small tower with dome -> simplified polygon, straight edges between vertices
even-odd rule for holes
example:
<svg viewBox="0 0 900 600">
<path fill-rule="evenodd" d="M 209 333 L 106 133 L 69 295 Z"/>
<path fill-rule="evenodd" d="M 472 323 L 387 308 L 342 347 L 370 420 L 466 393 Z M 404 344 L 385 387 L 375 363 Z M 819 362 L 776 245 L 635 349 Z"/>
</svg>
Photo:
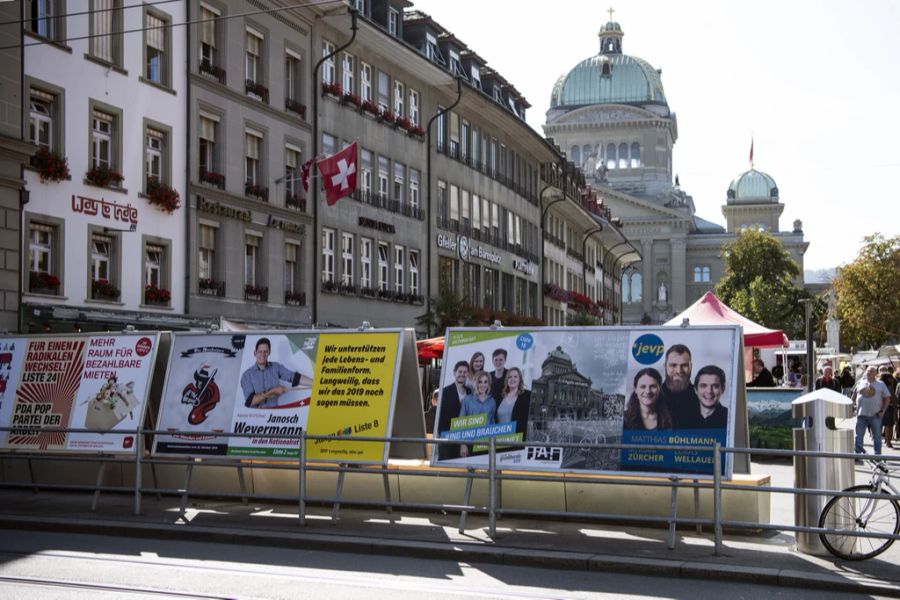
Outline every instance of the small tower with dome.
<svg viewBox="0 0 900 600">
<path fill-rule="evenodd" d="M 736 233 L 744 229 L 752 228 L 776 233 L 780 231 L 779 220 L 785 206 L 780 202 L 779 191 L 774 179 L 767 173 L 752 168 L 734 177 L 726 191 L 726 204 L 721 207 L 726 220 L 726 230 L 730 233 Z"/>
</svg>

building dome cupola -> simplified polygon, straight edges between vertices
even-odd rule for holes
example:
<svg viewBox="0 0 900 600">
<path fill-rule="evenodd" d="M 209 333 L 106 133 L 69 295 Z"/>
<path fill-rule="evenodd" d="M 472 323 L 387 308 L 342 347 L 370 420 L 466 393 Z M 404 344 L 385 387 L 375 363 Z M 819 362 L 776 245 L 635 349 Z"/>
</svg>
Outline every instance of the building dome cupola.
<svg viewBox="0 0 900 600">
<path fill-rule="evenodd" d="M 622 39 L 624 35 L 620 24 L 612 20 L 612 15 L 614 11 L 611 7 L 609 10 L 611 20 L 602 26 L 598 34 L 600 41 L 600 55 L 617 54 L 622 54 Z"/>
<path fill-rule="evenodd" d="M 727 203 L 775 203 L 779 203 L 779 190 L 773 178 L 766 173 L 752 169 L 740 174 L 732 180 L 727 191 Z"/>
</svg>

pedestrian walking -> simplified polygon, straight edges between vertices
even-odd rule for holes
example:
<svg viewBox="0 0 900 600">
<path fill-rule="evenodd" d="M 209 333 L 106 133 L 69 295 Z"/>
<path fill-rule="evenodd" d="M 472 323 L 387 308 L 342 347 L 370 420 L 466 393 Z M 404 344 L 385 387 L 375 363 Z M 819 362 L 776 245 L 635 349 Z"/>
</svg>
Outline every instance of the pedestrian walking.
<svg viewBox="0 0 900 600">
<path fill-rule="evenodd" d="M 855 446 L 856 453 L 865 454 L 863 443 L 867 429 L 873 438 L 874 451 L 876 455 L 880 455 L 882 448 L 882 419 L 887 405 L 890 401 L 891 395 L 884 383 L 877 379 L 877 369 L 873 366 L 866 368 L 865 377 L 858 382 L 850 398 L 857 403 L 857 416 Z"/>
</svg>

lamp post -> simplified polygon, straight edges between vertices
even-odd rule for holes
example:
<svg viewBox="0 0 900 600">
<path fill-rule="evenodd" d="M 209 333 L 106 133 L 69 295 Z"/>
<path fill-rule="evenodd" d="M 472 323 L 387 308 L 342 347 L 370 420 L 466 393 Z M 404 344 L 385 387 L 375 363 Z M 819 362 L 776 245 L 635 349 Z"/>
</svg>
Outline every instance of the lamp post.
<svg viewBox="0 0 900 600">
<path fill-rule="evenodd" d="M 811 314 L 811 307 L 812 299 L 803 299 L 800 301 L 804 304 L 805 312 L 806 338 L 807 387 L 807 392 L 812 392 L 814 387 L 814 371 L 815 365 L 813 339 L 813 326 Z"/>
</svg>

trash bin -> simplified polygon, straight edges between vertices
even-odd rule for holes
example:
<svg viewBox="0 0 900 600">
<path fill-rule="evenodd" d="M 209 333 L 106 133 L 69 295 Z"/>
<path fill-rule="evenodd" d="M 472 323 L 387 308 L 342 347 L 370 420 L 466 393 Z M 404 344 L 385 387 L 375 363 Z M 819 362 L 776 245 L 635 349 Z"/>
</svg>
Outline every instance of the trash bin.
<svg viewBox="0 0 900 600">
<path fill-rule="evenodd" d="M 792 412 L 795 422 L 799 419 L 799 427 L 793 428 L 793 446 L 795 450 L 826 452 L 852 452 L 854 433 L 851 420 L 846 422 L 852 415 L 852 404 L 849 398 L 829 389 L 820 389 L 800 396 L 792 402 Z M 795 487 L 840 491 L 854 484 L 854 460 L 808 456 L 794 456 Z M 795 522 L 797 526 L 817 527 L 822 509 L 830 496 L 820 495 L 795 494 Z M 828 554 L 816 533 L 796 532 L 797 550 L 810 554 Z"/>
</svg>

